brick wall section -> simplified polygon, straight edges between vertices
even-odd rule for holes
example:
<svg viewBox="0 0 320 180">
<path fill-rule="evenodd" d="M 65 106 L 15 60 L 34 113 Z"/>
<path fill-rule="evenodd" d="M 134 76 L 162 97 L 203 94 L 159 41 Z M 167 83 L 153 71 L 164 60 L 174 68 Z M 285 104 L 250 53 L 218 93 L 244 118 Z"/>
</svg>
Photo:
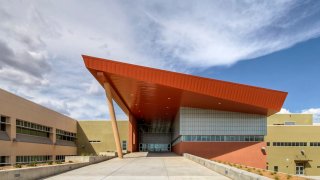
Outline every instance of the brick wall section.
<svg viewBox="0 0 320 180">
<path fill-rule="evenodd" d="M 265 169 L 266 167 L 266 155 L 261 148 L 266 146 L 266 142 L 207 142 L 181 142 L 173 146 L 173 151 L 181 156 L 183 153 L 187 153 L 208 159 L 219 160 L 229 162 L 246 165 L 248 166 Z"/>
</svg>

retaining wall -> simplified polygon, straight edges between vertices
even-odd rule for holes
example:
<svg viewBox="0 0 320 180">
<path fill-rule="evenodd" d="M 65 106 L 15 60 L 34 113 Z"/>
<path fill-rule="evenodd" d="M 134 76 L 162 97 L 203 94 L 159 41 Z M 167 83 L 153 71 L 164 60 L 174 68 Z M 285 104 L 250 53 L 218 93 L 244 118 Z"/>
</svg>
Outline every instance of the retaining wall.
<svg viewBox="0 0 320 180">
<path fill-rule="evenodd" d="M 52 165 L 35 167 L 31 167 L 15 169 L 4 170 L 0 170 L 0 179 L 3 180 L 30 180 L 39 179 L 51 176 L 65 172 L 92 164 L 107 160 L 112 158 L 114 157 L 100 156 L 66 156 L 65 161 L 66 159 L 66 162 L 72 161 L 74 163 L 62 164 Z"/>
<path fill-rule="evenodd" d="M 184 153 L 183 156 L 188 159 L 193 161 L 206 167 L 218 173 L 228 177 L 232 179 L 241 180 L 270 180 L 272 179 L 262 176 L 246 171 L 233 167 L 223 164 L 215 162 L 210 160 L 195 156 L 190 154 Z"/>
<path fill-rule="evenodd" d="M 67 162 L 71 161 L 77 163 L 88 162 L 92 164 L 92 163 L 96 163 L 107 160 L 113 158 L 112 156 L 66 156 L 65 158 L 65 162 Z"/>
</svg>

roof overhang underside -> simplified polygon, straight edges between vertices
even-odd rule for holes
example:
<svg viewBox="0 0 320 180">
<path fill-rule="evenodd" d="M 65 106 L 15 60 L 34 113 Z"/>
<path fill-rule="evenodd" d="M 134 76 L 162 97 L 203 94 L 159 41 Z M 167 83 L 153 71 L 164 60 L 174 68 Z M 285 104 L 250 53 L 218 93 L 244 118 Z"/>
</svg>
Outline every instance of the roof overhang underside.
<svg viewBox="0 0 320 180">
<path fill-rule="evenodd" d="M 209 109 L 265 115 L 272 115 L 280 110 L 288 93 L 279 91 L 224 81 L 206 78 L 185 74 L 173 72 L 125 63 L 82 55 L 87 68 L 100 84 L 103 85 L 104 81 L 108 81 L 112 87 L 112 92 L 114 99 L 126 113 L 131 112 L 133 116 L 139 119 L 151 120 L 155 119 L 170 120 L 174 118 L 180 107 L 187 107 Z M 104 79 L 97 75 L 103 73 L 105 78 Z"/>
</svg>

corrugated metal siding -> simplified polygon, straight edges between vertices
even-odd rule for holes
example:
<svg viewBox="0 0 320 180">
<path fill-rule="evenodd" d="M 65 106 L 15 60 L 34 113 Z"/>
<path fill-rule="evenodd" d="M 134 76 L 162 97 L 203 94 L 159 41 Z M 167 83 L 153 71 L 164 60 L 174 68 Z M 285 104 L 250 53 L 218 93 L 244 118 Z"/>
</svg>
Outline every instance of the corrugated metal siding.
<svg viewBox="0 0 320 180">
<path fill-rule="evenodd" d="M 262 115 L 240 113 L 221 111 L 182 107 L 179 112 L 180 112 L 180 134 L 183 135 L 266 135 L 267 129 L 267 117 Z"/>
<path fill-rule="evenodd" d="M 180 134 L 180 111 L 177 112 L 179 113 L 177 113 L 172 125 L 173 134 L 172 136 L 172 140 L 176 139 Z"/>
<path fill-rule="evenodd" d="M 129 64 L 96 58 L 87 56 L 83 56 L 88 69 L 92 69 L 116 74 L 152 83 L 164 85 L 197 93 L 221 98 L 246 104 L 248 104 L 275 110 L 280 110 L 288 93 L 279 91 L 262 88 L 239 84 L 217 80 L 199 77 L 151 68 Z M 179 81 L 174 80 L 179 78 Z M 155 76 L 158 78 L 153 78 Z"/>
<path fill-rule="evenodd" d="M 154 143 L 161 144 L 170 144 L 171 142 L 171 133 L 140 133 L 139 143 L 150 144 L 156 144 Z"/>
</svg>

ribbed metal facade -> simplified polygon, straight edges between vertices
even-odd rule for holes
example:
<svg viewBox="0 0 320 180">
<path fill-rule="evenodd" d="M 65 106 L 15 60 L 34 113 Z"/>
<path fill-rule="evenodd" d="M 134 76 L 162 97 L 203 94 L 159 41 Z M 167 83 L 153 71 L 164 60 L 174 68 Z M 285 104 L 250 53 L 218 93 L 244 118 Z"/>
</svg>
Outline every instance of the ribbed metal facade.
<svg viewBox="0 0 320 180">
<path fill-rule="evenodd" d="M 170 144 L 171 142 L 171 133 L 140 133 L 139 143 L 150 144 Z"/>
<path fill-rule="evenodd" d="M 222 111 L 193 108 L 181 107 L 179 111 L 179 118 L 175 118 L 180 122 L 173 122 L 179 127 L 173 127 L 174 131 L 179 131 L 179 135 L 266 135 L 267 121 L 267 117 L 262 115 L 241 113 Z M 177 135 L 177 132 L 172 133 Z"/>
<path fill-rule="evenodd" d="M 172 133 L 173 131 L 172 136 L 172 140 L 174 140 L 180 136 L 180 113 L 178 110 L 178 112 L 173 123 L 172 124 Z"/>
<path fill-rule="evenodd" d="M 86 66 L 95 78 L 102 84 L 108 81 L 114 90 L 114 93 L 120 97 L 115 99 L 118 104 L 122 104 L 133 113 L 134 117 L 152 119 L 156 117 L 168 117 L 169 120 L 173 120 L 173 116 L 177 113 L 177 109 L 181 106 L 188 107 L 194 107 L 208 109 L 215 109 L 223 111 L 228 111 L 268 115 L 272 115 L 280 110 L 288 93 L 279 91 L 230 82 L 173 72 L 125 63 L 82 55 Z M 103 74 L 102 78 L 97 73 Z M 165 107 L 170 107 L 164 112 Z"/>
</svg>

